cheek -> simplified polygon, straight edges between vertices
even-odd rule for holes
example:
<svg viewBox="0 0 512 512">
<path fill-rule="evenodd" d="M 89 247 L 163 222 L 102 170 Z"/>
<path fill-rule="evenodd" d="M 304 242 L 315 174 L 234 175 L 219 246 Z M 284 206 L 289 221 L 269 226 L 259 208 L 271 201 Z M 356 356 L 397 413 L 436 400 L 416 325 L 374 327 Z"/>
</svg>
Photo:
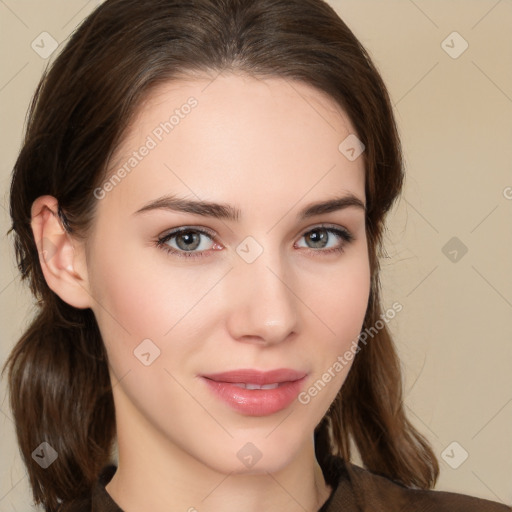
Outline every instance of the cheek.
<svg viewBox="0 0 512 512">
<path fill-rule="evenodd" d="M 195 349 L 196 340 L 201 339 L 194 334 L 216 313 L 212 304 L 205 308 L 205 296 L 222 274 L 212 270 L 200 272 L 197 267 L 174 266 L 165 264 L 165 254 L 158 254 L 156 249 L 145 248 L 141 250 L 126 243 L 120 238 L 109 244 L 96 244 L 90 279 L 96 304 L 94 312 L 111 361 L 117 369 L 117 373 L 126 372 L 136 361 L 135 357 L 141 343 L 147 343 L 139 348 L 152 347 L 148 339 L 157 347 L 152 349 L 160 355 L 155 361 L 162 364 L 166 358 L 171 341 L 174 353 L 177 357 L 184 351 L 189 352 Z"/>
<path fill-rule="evenodd" d="M 370 291 L 371 278 L 368 259 L 361 250 L 353 253 L 335 271 L 331 271 L 328 276 L 322 276 L 322 287 L 315 287 L 314 298 L 315 310 L 328 327 L 331 335 L 324 338 L 332 348 L 342 349 L 346 343 L 351 341 L 358 336 L 363 323 L 367 308 Z"/>
<path fill-rule="evenodd" d="M 346 341 L 347 334 L 352 339 L 358 336 L 366 313 L 369 298 L 370 288 L 370 274 L 368 268 L 364 267 L 356 267 L 348 273 L 344 275 L 334 296 L 330 302 L 331 312 L 333 320 L 333 330 Z"/>
<path fill-rule="evenodd" d="M 314 296 L 310 295 L 311 307 L 323 324 L 319 327 L 324 335 L 316 337 L 315 344 L 319 349 L 316 354 L 316 364 L 303 396 L 299 398 L 299 402 L 306 404 L 312 401 L 320 407 L 327 408 L 334 399 L 346 378 L 358 351 L 358 340 L 363 324 L 368 304 L 371 280 L 368 259 L 361 253 L 346 261 L 335 273 L 331 273 L 330 279 L 322 279 L 323 291 L 319 287 L 315 287 Z"/>
</svg>

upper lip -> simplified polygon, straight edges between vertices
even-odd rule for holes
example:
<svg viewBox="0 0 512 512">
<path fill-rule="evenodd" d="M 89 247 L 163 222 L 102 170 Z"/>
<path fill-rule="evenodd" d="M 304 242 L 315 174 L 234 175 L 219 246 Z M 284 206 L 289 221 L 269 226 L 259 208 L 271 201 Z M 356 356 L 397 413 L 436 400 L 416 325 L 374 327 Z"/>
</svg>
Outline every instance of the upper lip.
<svg viewBox="0 0 512 512">
<path fill-rule="evenodd" d="M 240 369 L 226 372 L 204 375 L 201 376 L 218 382 L 237 383 L 248 383 L 260 385 L 260 386 L 269 384 L 293 381 L 303 378 L 307 373 L 299 371 L 284 368 L 267 371 L 261 371 L 253 369 Z"/>
</svg>

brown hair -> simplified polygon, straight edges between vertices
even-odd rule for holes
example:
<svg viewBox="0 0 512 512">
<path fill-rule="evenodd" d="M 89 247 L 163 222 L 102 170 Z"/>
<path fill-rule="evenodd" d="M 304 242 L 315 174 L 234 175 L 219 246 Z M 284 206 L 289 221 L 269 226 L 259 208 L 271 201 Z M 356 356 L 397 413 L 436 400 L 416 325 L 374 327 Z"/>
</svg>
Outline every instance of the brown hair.
<svg viewBox="0 0 512 512">
<path fill-rule="evenodd" d="M 93 192 L 105 179 L 109 161 L 142 100 L 159 84 L 193 72 L 239 71 L 255 77 L 279 77 L 302 81 L 330 95 L 349 116 L 364 147 L 367 204 L 366 227 L 372 278 L 370 296 L 363 329 L 371 328 L 381 317 L 379 269 L 385 215 L 401 192 L 404 177 L 400 142 L 387 90 L 368 53 L 332 8 L 321 0 L 107 0 L 83 21 L 40 81 L 30 107 L 25 138 L 13 171 L 10 205 L 17 261 L 23 279 L 28 279 L 39 308 L 34 320 L 12 351 L 3 369 L 9 369 L 10 402 L 15 421 L 17 436 L 36 504 L 42 503 L 47 511 L 55 511 L 60 502 L 69 502 L 89 492 L 102 467 L 110 460 L 116 433 L 113 399 L 106 354 L 96 321 L 91 309 L 77 309 L 63 302 L 45 283 L 30 223 L 32 201 L 46 193 L 57 198 L 66 226 L 75 237 L 87 237 L 97 202 Z M 412 487 L 433 488 L 439 473 L 438 461 L 427 441 L 409 422 L 404 411 L 400 365 L 386 324 L 359 351 L 340 393 L 315 431 L 317 459 L 322 466 L 331 452 L 350 460 L 350 438 L 355 444 L 366 468 Z M 58 459 L 45 470 L 32 460 L 32 452 L 45 440 L 58 452 Z"/>
</svg>

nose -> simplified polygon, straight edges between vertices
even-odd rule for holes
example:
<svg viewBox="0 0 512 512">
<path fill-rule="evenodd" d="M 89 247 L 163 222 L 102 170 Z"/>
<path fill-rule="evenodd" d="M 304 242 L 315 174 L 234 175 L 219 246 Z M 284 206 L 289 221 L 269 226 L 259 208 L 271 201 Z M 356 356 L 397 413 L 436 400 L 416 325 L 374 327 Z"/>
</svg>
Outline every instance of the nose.
<svg viewBox="0 0 512 512">
<path fill-rule="evenodd" d="M 229 313 L 227 327 L 233 339 L 241 342 L 271 345 L 279 343 L 289 338 L 299 329 L 299 323 L 298 306 L 300 302 L 293 290 L 294 286 L 291 277 L 291 271 L 276 258 L 270 258 L 265 250 L 254 262 L 248 263 L 240 259 L 228 278 L 230 282 L 227 300 Z"/>
</svg>

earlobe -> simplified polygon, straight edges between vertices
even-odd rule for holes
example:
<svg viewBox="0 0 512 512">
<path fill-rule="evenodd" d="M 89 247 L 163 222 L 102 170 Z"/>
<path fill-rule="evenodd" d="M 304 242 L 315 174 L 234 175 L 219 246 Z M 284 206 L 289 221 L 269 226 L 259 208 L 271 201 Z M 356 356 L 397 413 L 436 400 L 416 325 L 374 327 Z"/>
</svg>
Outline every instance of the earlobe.
<svg viewBox="0 0 512 512">
<path fill-rule="evenodd" d="M 66 230 L 58 214 L 58 200 L 52 196 L 46 195 L 38 198 L 33 202 L 31 212 L 31 225 L 39 255 L 39 259 L 43 274 L 48 285 L 61 299 L 72 306 L 82 309 L 91 307 L 92 300 L 88 288 L 86 267 L 82 262 L 86 260 L 78 252 L 82 251 L 81 245 L 77 244 Z"/>
</svg>

